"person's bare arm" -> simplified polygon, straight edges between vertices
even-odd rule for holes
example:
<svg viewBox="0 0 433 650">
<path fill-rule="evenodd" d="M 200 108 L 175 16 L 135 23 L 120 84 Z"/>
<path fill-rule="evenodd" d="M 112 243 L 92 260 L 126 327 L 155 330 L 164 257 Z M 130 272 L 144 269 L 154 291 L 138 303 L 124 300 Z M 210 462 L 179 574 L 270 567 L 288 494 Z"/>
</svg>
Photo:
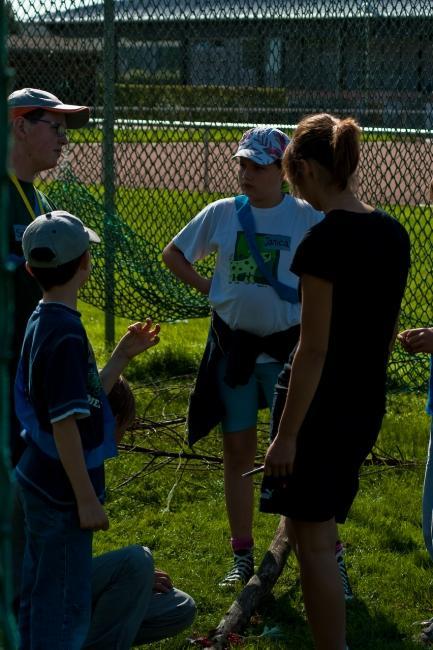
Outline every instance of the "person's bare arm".
<svg viewBox="0 0 433 650">
<path fill-rule="evenodd" d="M 286 402 L 282 415 L 277 435 L 268 450 L 265 460 L 265 474 L 276 476 L 285 476 L 291 473 L 296 452 L 296 442 L 298 433 L 318 386 L 327 354 L 332 310 L 332 296 L 333 288 L 331 283 L 316 277 L 308 275 L 302 275 L 302 299 L 301 332 L 299 345 L 294 357 Z"/>
<path fill-rule="evenodd" d="M 173 243 L 169 243 L 163 251 L 162 256 L 163 260 L 172 273 L 185 283 L 196 289 L 203 294 L 208 295 L 211 284 L 211 280 L 200 275 L 195 269 L 192 264 L 188 261 L 180 250 Z"/>
<path fill-rule="evenodd" d="M 95 530 L 108 530 L 109 522 L 106 514 L 94 491 L 85 463 L 81 440 L 75 417 L 72 415 L 53 424 L 53 433 L 60 460 L 71 483 L 74 494 L 76 499 L 81 528 Z"/>
</svg>

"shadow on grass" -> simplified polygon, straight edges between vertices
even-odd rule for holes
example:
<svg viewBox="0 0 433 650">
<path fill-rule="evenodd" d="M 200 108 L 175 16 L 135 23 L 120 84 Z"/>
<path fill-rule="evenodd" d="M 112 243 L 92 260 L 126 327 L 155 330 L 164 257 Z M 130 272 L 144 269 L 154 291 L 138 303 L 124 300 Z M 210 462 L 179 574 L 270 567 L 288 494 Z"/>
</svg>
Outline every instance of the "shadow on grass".
<svg viewBox="0 0 433 650">
<path fill-rule="evenodd" d="M 288 592 L 278 597 L 270 595 L 267 598 L 262 604 L 260 612 L 264 618 L 266 627 L 271 628 L 277 626 L 284 634 L 284 640 L 269 643 L 269 647 L 276 648 L 302 648 L 305 643 L 305 639 L 310 637 L 310 633 L 305 619 L 295 607 L 296 588 L 293 584 L 293 588 L 289 588 Z M 263 639 L 260 647 L 264 647 L 265 640 Z"/>
<path fill-rule="evenodd" d="M 198 360 L 188 351 L 183 351 L 178 348 L 165 348 L 162 350 L 155 350 L 154 354 L 145 358 L 145 362 L 132 364 L 128 369 L 127 377 L 129 381 L 139 383 L 151 380 L 156 380 L 160 381 L 184 375 L 190 375 L 195 376 L 198 368 Z"/>
<path fill-rule="evenodd" d="M 399 630 L 396 624 L 380 613 L 370 611 L 364 602 L 355 599 L 348 607 L 347 616 L 347 638 L 350 650 L 420 650 L 420 643 L 415 637 L 421 630 L 409 629 L 405 635 Z M 265 648 L 295 650 L 302 648 L 312 648 L 313 644 L 307 621 L 294 607 L 292 595 L 288 593 L 278 598 L 269 597 L 260 609 L 260 617 L 264 619 L 266 628 L 279 627 L 285 638 L 275 640 L 260 638 L 258 630 L 264 627 L 249 627 L 245 633 L 248 648 Z M 413 634 L 414 638 L 409 638 Z"/>
<path fill-rule="evenodd" d="M 420 643 L 414 638 L 410 638 L 412 634 L 415 636 L 417 632 L 416 628 L 407 629 L 407 633 L 403 634 L 393 622 L 383 614 L 376 612 L 371 612 L 363 601 L 355 600 L 349 605 L 347 615 L 347 638 L 351 650 L 420 650 Z"/>
</svg>

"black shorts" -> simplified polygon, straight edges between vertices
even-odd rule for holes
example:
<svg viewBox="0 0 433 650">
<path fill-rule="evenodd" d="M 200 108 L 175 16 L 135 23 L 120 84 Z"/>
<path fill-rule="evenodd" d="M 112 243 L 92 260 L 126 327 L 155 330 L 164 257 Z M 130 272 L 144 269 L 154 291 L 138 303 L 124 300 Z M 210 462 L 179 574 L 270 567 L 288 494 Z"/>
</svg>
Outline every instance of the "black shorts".
<svg viewBox="0 0 433 650">
<path fill-rule="evenodd" d="M 276 513 L 301 521 L 322 522 L 334 518 L 339 523 L 344 523 L 359 487 L 359 469 L 375 443 L 381 427 L 383 413 L 350 415 L 337 412 L 339 408 L 321 409 L 320 407 L 309 411 L 299 432 L 293 474 L 284 478 L 263 477 L 260 500 L 260 508 L 261 512 Z M 276 388 L 271 423 L 271 439 L 276 435 L 287 392 L 287 368 L 281 375 Z"/>
</svg>

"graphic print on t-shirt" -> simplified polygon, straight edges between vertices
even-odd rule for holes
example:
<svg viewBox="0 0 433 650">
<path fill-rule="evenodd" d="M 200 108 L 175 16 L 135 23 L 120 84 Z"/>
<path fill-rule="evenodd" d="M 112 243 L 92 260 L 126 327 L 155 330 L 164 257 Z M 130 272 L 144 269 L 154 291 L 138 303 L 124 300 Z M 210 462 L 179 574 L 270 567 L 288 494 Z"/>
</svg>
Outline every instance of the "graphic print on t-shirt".
<svg viewBox="0 0 433 650">
<path fill-rule="evenodd" d="M 255 262 L 249 248 L 244 231 L 238 231 L 233 257 L 230 266 L 229 282 L 243 282 L 249 284 L 269 284 L 266 278 L 262 275 Z M 280 255 L 281 250 L 289 251 L 291 246 L 291 240 L 290 236 L 284 235 L 256 233 L 255 236 L 258 249 L 263 259 L 265 264 L 273 277 L 277 277 L 277 272 Z"/>
</svg>

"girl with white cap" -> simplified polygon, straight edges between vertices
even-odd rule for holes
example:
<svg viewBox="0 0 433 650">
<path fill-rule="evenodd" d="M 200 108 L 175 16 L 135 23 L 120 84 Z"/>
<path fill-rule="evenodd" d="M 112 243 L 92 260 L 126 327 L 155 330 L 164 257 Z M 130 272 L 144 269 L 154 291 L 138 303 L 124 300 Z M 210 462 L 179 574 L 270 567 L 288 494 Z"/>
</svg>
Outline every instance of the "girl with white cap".
<svg viewBox="0 0 433 650">
<path fill-rule="evenodd" d="M 298 338 L 300 313 L 297 278 L 289 270 L 295 250 L 309 228 L 320 221 L 323 216 L 304 201 L 282 191 L 281 160 L 290 138 L 280 130 L 269 126 L 259 126 L 246 132 L 240 141 L 234 157 L 239 161 L 239 181 L 243 196 L 222 199 L 208 205 L 179 232 L 163 251 L 163 259 L 172 272 L 183 281 L 208 296 L 213 311 L 209 338 L 190 403 L 188 422 L 189 441 L 191 445 L 220 423 L 223 431 L 223 444 L 225 495 L 235 564 L 220 584 L 226 586 L 237 582 L 246 583 L 254 572 L 252 524 L 253 520 L 253 478 L 240 476 L 253 467 L 257 445 L 257 417 L 259 408 L 272 406 L 274 387 L 280 372 Z M 216 265 L 212 279 L 204 277 L 194 268 L 194 263 L 212 253 L 216 253 Z"/>
</svg>

